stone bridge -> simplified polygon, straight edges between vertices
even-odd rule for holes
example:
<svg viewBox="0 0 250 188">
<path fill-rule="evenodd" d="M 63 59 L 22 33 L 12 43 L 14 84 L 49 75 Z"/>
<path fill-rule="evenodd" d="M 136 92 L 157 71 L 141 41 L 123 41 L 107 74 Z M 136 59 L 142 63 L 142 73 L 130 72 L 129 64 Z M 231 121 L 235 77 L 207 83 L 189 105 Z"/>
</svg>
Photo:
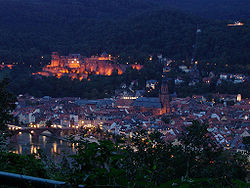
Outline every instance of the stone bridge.
<svg viewBox="0 0 250 188">
<path fill-rule="evenodd" d="M 30 127 L 10 127 L 9 130 L 12 136 L 11 138 L 14 139 L 16 139 L 19 134 L 26 133 L 31 134 L 33 139 L 38 139 L 40 135 L 46 131 L 48 131 L 52 136 L 56 137 L 60 137 L 66 135 L 73 134 L 77 132 L 77 129 L 73 128 L 63 127 L 64 128 L 42 127 L 36 127 L 38 128 Z"/>
</svg>

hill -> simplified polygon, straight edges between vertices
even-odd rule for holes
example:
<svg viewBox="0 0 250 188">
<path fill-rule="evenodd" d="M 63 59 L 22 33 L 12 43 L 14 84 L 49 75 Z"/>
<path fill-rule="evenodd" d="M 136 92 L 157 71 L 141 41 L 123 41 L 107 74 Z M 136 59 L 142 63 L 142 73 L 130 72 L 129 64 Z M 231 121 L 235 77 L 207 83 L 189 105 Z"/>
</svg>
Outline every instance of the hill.
<svg viewBox="0 0 250 188">
<path fill-rule="evenodd" d="M 246 19 L 250 18 L 250 4 L 248 0 L 177 0 L 155 0 L 158 4 L 173 8 L 179 10 L 185 11 L 194 15 L 197 15 L 202 17 L 205 18 L 221 20 L 230 19 L 234 20 L 241 19 Z"/>
<path fill-rule="evenodd" d="M 41 60 L 40 56 L 45 56 L 44 64 L 48 63 L 51 51 L 58 51 L 62 54 L 75 53 L 80 53 L 87 56 L 105 51 L 109 52 L 115 55 L 128 56 L 132 56 L 134 61 L 143 61 L 151 54 L 161 53 L 171 58 L 190 60 L 192 56 L 197 24 L 202 31 L 199 41 L 197 56 L 198 60 L 220 62 L 223 64 L 241 64 L 246 65 L 249 58 L 249 20 L 244 19 L 245 26 L 239 28 L 230 28 L 226 26 L 229 21 L 218 21 L 208 20 L 195 15 L 207 16 L 194 11 L 204 10 L 203 6 L 206 6 L 206 11 L 208 15 L 224 14 L 226 15 L 229 10 L 240 17 L 248 14 L 247 3 L 243 0 L 237 1 L 239 6 L 235 6 L 236 1 L 230 0 L 230 2 L 225 8 L 225 0 L 209 1 L 205 0 L 201 2 L 194 0 L 189 1 L 155 0 L 78 0 L 27 0 L 23 1 L 19 0 L 0 0 L 0 61 L 9 62 L 16 62 L 35 65 L 40 65 Z M 195 13 L 191 16 L 186 12 Z M 234 10 L 241 10 L 239 14 Z M 183 9 L 186 13 L 178 11 Z M 215 13 L 210 13 L 213 9 Z"/>
</svg>

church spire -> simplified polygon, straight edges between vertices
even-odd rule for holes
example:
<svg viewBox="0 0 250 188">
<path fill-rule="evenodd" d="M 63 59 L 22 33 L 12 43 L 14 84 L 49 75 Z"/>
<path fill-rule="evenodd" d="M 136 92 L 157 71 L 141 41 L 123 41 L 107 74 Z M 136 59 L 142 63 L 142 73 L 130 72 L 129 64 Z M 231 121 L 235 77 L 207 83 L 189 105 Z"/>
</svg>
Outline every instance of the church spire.
<svg viewBox="0 0 250 188">
<path fill-rule="evenodd" d="M 161 86 L 160 95 L 161 96 L 159 96 L 162 107 L 162 114 L 170 113 L 170 105 L 169 96 L 168 87 L 166 75 L 164 73 Z"/>
</svg>

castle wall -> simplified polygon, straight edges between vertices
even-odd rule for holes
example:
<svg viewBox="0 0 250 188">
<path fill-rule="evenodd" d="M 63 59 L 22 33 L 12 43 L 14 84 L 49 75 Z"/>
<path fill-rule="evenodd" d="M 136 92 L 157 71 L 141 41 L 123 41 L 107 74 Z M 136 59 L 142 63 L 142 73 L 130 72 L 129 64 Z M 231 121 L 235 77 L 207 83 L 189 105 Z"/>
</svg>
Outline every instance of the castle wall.
<svg viewBox="0 0 250 188">
<path fill-rule="evenodd" d="M 128 67 L 130 66 L 134 69 L 140 70 L 142 67 L 142 65 L 121 65 L 112 63 L 112 59 L 111 55 L 93 56 L 89 58 L 84 58 L 79 54 L 71 54 L 68 56 L 59 56 L 58 52 L 53 52 L 51 57 L 51 64 L 43 68 L 43 72 L 40 72 L 36 74 L 45 75 L 51 75 L 56 76 L 59 78 L 64 75 L 66 75 L 72 78 L 72 79 L 77 78 L 82 79 L 87 77 L 89 73 L 92 73 L 97 75 L 101 75 L 110 76 L 113 72 L 117 70 L 119 75 L 123 74 Z"/>
</svg>

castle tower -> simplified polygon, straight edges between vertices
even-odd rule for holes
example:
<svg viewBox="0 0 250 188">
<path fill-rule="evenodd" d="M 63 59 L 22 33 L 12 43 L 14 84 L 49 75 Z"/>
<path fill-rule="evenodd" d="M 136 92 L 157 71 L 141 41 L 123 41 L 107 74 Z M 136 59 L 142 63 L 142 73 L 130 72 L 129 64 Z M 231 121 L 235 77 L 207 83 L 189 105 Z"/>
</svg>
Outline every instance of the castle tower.
<svg viewBox="0 0 250 188">
<path fill-rule="evenodd" d="M 52 52 L 51 59 L 51 63 L 50 67 L 58 67 L 60 63 L 60 59 L 59 54 L 58 52 Z"/>
<path fill-rule="evenodd" d="M 160 99 L 160 101 L 162 105 L 162 114 L 169 113 L 170 113 L 170 99 L 168 89 L 167 81 L 165 75 L 164 76 L 162 80 L 162 83 L 159 97 Z"/>
</svg>

